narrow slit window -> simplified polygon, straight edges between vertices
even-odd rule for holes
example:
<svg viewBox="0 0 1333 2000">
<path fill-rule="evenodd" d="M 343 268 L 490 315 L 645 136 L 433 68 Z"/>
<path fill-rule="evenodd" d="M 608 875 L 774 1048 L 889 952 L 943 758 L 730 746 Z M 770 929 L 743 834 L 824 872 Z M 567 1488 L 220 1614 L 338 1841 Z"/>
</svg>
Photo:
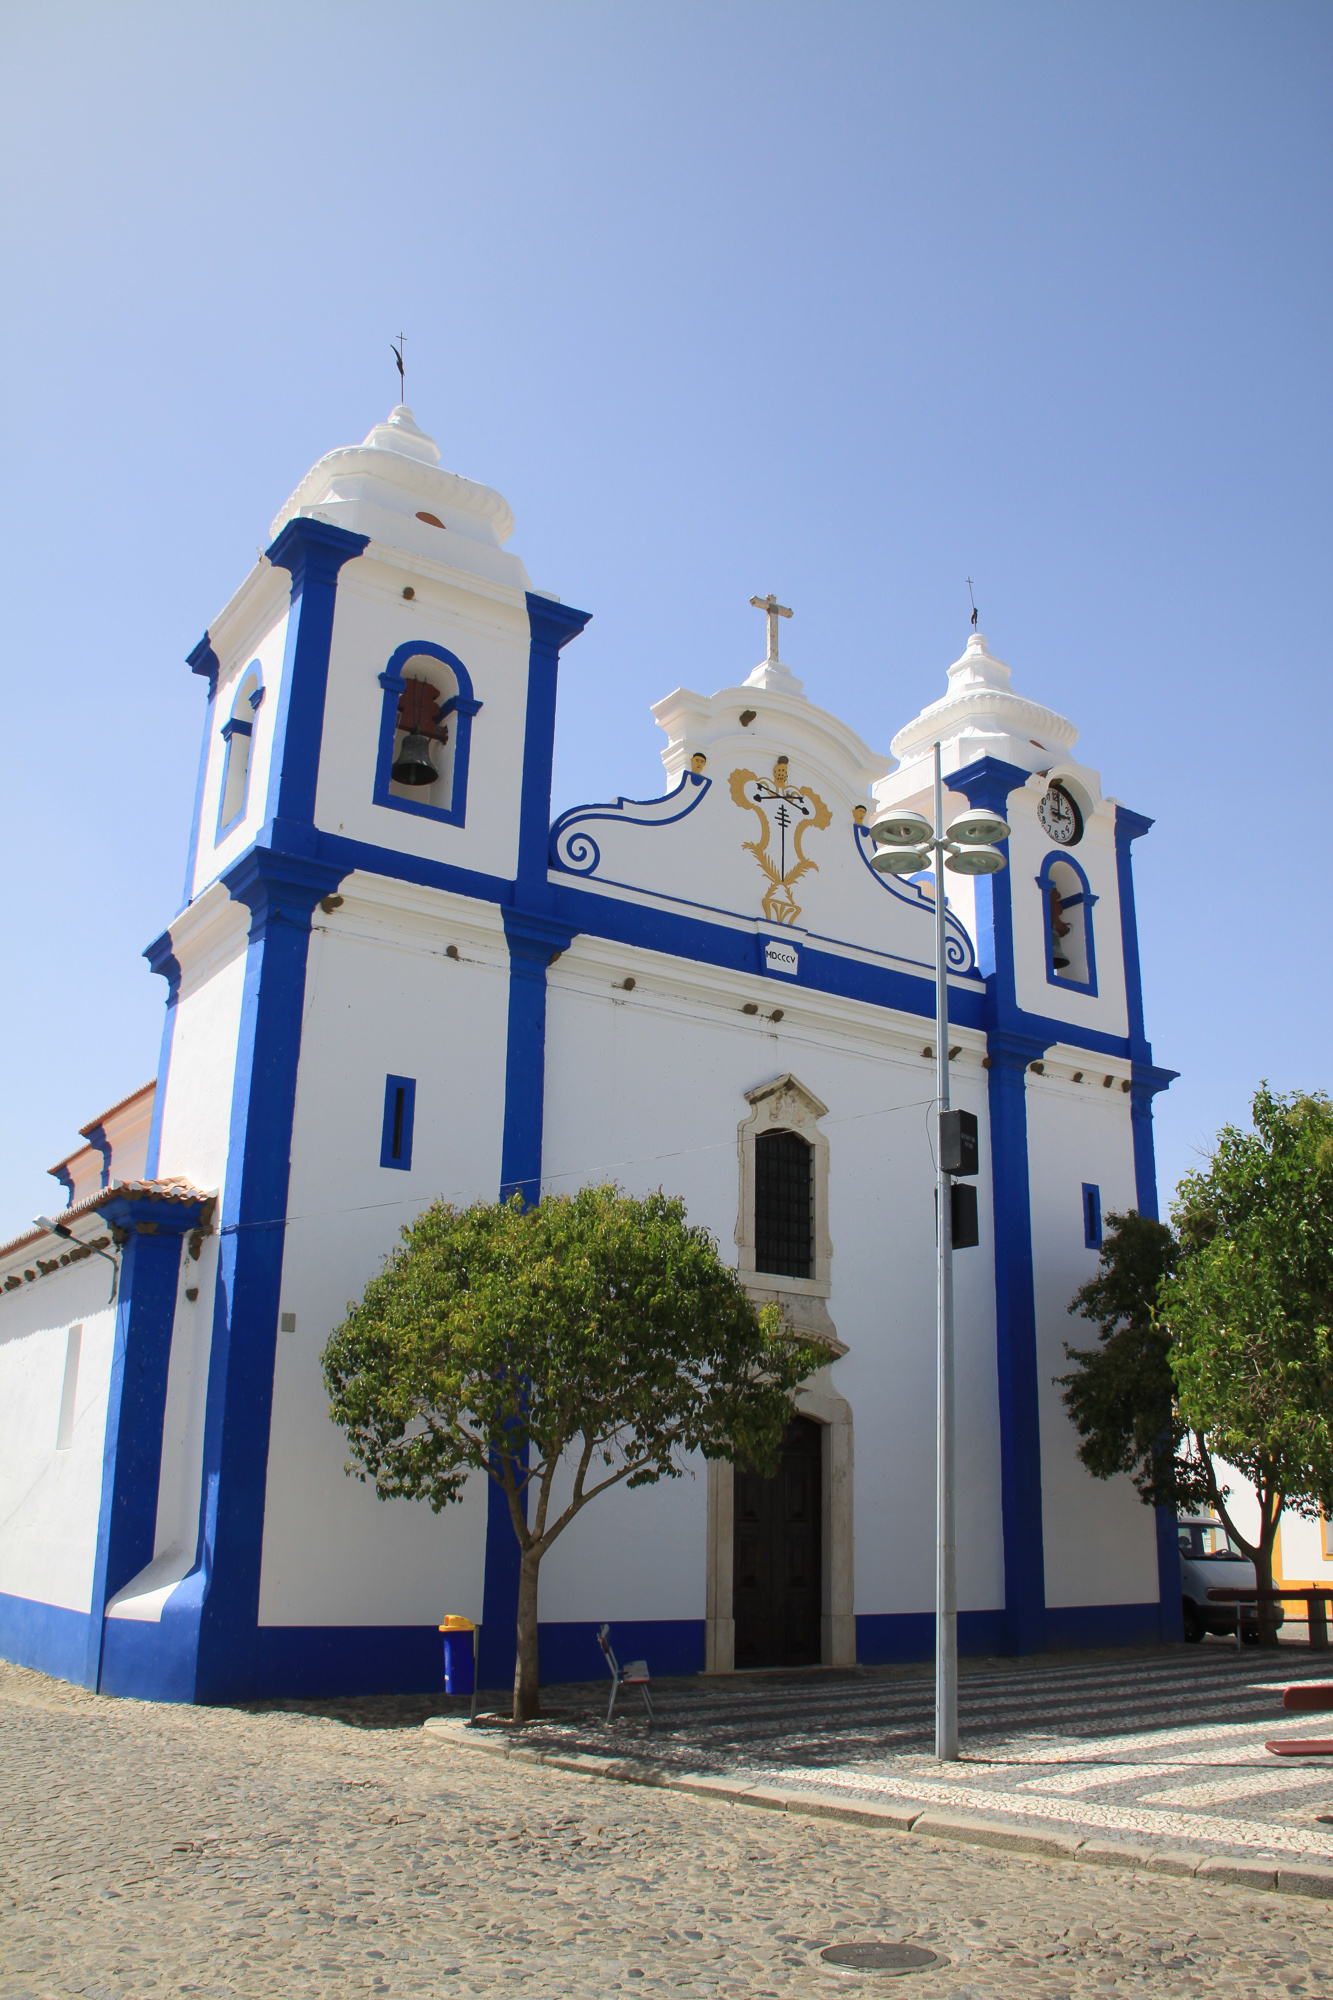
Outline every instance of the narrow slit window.
<svg viewBox="0 0 1333 2000">
<path fill-rule="evenodd" d="M 385 1168 L 411 1170 L 415 1095 L 415 1079 L 390 1074 L 386 1079 L 383 1117 L 380 1165 Z"/>
<path fill-rule="evenodd" d="M 812 1188 L 813 1148 L 796 1133 L 779 1131 L 760 1134 L 755 1143 L 755 1221 L 756 1271 L 807 1279 L 813 1274 L 812 1239 L 813 1213 Z"/>
<path fill-rule="evenodd" d="M 68 1450 L 72 1446 L 74 1427 L 82 1332 L 82 1323 L 71 1325 L 68 1332 L 56 1445 L 58 1451 Z"/>
<path fill-rule="evenodd" d="M 245 674 L 236 695 L 230 716 L 221 731 L 225 745 L 216 840 L 220 841 L 241 821 L 247 809 L 254 721 L 265 693 L 256 662 Z"/>
<path fill-rule="evenodd" d="M 1086 1248 L 1100 1248 L 1103 1240 L 1100 1190 L 1097 1185 L 1084 1183 L 1082 1187 L 1083 1213 Z"/>
</svg>

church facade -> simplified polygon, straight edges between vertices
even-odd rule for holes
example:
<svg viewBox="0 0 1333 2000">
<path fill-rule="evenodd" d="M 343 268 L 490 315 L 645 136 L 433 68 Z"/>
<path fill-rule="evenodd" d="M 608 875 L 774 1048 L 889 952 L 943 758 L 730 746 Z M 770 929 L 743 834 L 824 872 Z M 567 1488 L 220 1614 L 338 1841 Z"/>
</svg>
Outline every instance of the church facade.
<svg viewBox="0 0 1333 2000">
<path fill-rule="evenodd" d="M 701 1461 L 687 1478 L 597 1500 L 552 1548 L 541 1569 L 541 1668 L 547 1681 L 598 1675 L 597 1623 L 659 1673 L 928 1658 L 934 1641 L 934 879 L 876 873 L 869 826 L 886 807 L 930 808 L 932 744 L 942 743 L 947 812 L 992 807 L 1011 825 L 1003 873 L 946 877 L 952 1099 L 980 1122 L 979 1244 L 955 1254 L 960 1648 L 1006 1654 L 1180 1636 L 1176 1527 L 1081 1468 L 1058 1388 L 1071 1294 L 1095 1269 L 1103 1212 L 1156 1209 L 1151 1100 L 1169 1082 L 1144 1035 L 1131 853 L 1152 822 L 1104 794 L 1066 719 L 1023 698 L 975 631 L 936 699 L 877 756 L 782 664 L 773 604 L 766 662 L 712 696 L 678 688 L 652 709 L 665 738 L 663 796 L 549 811 L 559 672 L 588 615 L 533 587 L 509 542 L 514 519 L 500 494 L 441 469 L 437 449 L 402 405 L 361 444 L 322 458 L 276 517 L 271 545 L 189 658 L 207 708 L 181 910 L 145 954 L 168 988 L 157 1079 L 83 1130 L 84 1145 L 55 1169 L 68 1204 L 0 1248 L 0 1653 L 109 1692 L 187 1701 L 438 1687 L 441 1618 L 480 1619 L 484 1685 L 512 1677 L 518 1549 L 501 1498 L 479 1475 L 440 1517 L 349 1480 L 319 1373 L 322 1345 L 413 1215 L 429 1203 L 568 1191 L 595 1179 L 681 1195 L 761 1301 L 776 1299 L 828 1357 L 802 1389 L 780 1478 L 763 1483 Z"/>
</svg>

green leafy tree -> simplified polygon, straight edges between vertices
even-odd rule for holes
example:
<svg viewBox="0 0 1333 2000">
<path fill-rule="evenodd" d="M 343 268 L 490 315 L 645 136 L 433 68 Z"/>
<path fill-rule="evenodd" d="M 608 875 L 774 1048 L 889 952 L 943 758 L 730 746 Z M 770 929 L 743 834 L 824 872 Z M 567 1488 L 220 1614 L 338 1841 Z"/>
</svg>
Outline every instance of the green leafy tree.
<svg viewBox="0 0 1333 2000">
<path fill-rule="evenodd" d="M 1170 1360 L 1170 1338 L 1155 1313 L 1159 1286 L 1177 1267 L 1180 1249 L 1170 1227 L 1132 1211 L 1107 1214 L 1098 1271 L 1076 1294 L 1068 1309 L 1098 1326 L 1100 1344 L 1087 1350 L 1065 1343 L 1065 1355 L 1076 1367 L 1057 1381 L 1064 1391 L 1063 1400 L 1080 1438 L 1079 1458 L 1098 1479 L 1128 1473 L 1145 1504 L 1179 1508 L 1201 1503 L 1208 1495 L 1198 1467 L 1180 1451 L 1190 1443 L 1188 1430 L 1179 1412 Z"/>
<path fill-rule="evenodd" d="M 1224 1127 L 1206 1167 L 1182 1180 L 1172 1210 L 1175 1231 L 1134 1213 L 1110 1216 L 1097 1276 L 1078 1291 L 1070 1307 L 1100 1327 L 1097 1348 L 1064 1350 L 1077 1367 L 1058 1381 L 1081 1440 L 1078 1455 L 1096 1477 L 1129 1473 L 1145 1503 L 1185 1509 L 1211 1505 L 1254 1565 L 1260 1589 L 1271 1589 L 1276 1528 L 1283 1509 L 1310 1516 L 1333 1495 L 1333 1228 L 1333 1108 L 1324 1094 L 1277 1096 L 1264 1085 L 1253 1100 L 1253 1130 Z M 1254 1486 L 1259 1502 L 1258 1539 L 1249 1539 L 1235 1526 L 1222 1464 L 1237 1468 Z M 1275 1644 L 1274 1615 L 1261 1609 L 1259 1635 Z"/>
<path fill-rule="evenodd" d="M 1333 1497 L 1333 1110 L 1326 1095 L 1277 1095 L 1262 1085 L 1252 1101 L 1253 1130 L 1223 1127 L 1207 1168 L 1182 1180 L 1172 1212 L 1184 1251 L 1178 1272 L 1161 1285 L 1157 1315 L 1168 1337 L 1180 1419 L 1187 1427 L 1209 1499 L 1232 1536 L 1253 1561 L 1260 1591 L 1273 1588 L 1273 1552 L 1282 1511 L 1312 1516 Z M 1260 1510 L 1257 1539 L 1242 1536 L 1228 1508 L 1229 1492 L 1217 1475 L 1216 1459 L 1236 1467 L 1254 1486 Z M 1276 1644 L 1275 1621 L 1261 1601 L 1260 1637 Z"/>
<path fill-rule="evenodd" d="M 611 1186 L 596 1186 L 525 1209 L 520 1200 L 456 1209 L 441 1201 L 418 1217 L 324 1348 L 323 1365 L 333 1418 L 350 1440 L 349 1474 L 373 1483 L 379 1498 L 425 1499 L 437 1513 L 460 1495 L 469 1474 L 481 1470 L 503 1490 L 521 1552 L 513 1719 L 538 1714 L 538 1569 L 547 1550 L 587 1504 L 622 1481 L 633 1488 L 680 1475 L 690 1454 L 729 1459 L 768 1474 L 775 1470 L 797 1385 L 827 1356 L 788 1335 L 775 1307 L 757 1311 L 705 1229 L 688 1226 L 683 1203 L 659 1193 L 638 1200 Z M 569 1494 L 557 1511 L 552 1495 L 563 1464 Z"/>
</svg>

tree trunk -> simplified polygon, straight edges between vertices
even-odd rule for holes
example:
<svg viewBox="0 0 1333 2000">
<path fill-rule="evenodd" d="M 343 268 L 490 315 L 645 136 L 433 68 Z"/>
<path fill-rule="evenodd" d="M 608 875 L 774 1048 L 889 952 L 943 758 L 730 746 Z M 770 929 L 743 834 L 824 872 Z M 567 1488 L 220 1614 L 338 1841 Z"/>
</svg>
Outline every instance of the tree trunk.
<svg viewBox="0 0 1333 2000">
<path fill-rule="evenodd" d="M 529 1548 L 521 1557 L 517 1614 L 517 1637 L 513 1716 L 516 1723 L 534 1719 L 539 1713 L 538 1612 L 538 1591 L 540 1554 Z"/>
<path fill-rule="evenodd" d="M 1261 1502 L 1260 1536 L 1255 1558 L 1255 1571 L 1259 1594 L 1257 1613 L 1258 1642 L 1261 1646 L 1277 1648 L 1278 1644 L 1277 1607 L 1275 1603 L 1265 1600 L 1263 1593 L 1273 1588 L 1273 1553 L 1277 1536 L 1278 1514 L 1274 1513 L 1272 1519 L 1268 1518 L 1267 1495 L 1262 1495 Z"/>
</svg>

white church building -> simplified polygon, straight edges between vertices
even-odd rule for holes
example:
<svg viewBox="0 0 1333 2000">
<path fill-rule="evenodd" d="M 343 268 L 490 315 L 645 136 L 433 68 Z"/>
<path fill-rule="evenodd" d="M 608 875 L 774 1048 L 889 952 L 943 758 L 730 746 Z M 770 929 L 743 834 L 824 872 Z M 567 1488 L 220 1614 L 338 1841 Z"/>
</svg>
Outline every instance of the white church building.
<svg viewBox="0 0 1333 2000">
<path fill-rule="evenodd" d="M 441 1516 L 350 1480 L 322 1384 L 320 1350 L 411 1217 L 428 1204 L 571 1190 L 594 1179 L 680 1195 L 760 1300 L 778 1299 L 828 1354 L 801 1392 L 780 1475 L 769 1483 L 700 1461 L 693 1476 L 599 1499 L 552 1548 L 541 1574 L 541 1667 L 548 1682 L 601 1674 L 596 1624 L 658 1674 L 928 1658 L 934 1641 L 934 881 L 877 874 L 867 824 L 887 805 L 930 809 L 932 744 L 942 743 L 947 813 L 984 804 L 1011 824 L 1000 875 L 946 878 L 953 1101 L 980 1120 L 979 1244 L 956 1255 L 960 1648 L 985 1655 L 1178 1638 L 1181 1600 L 1175 1525 L 1142 1507 L 1129 1483 L 1088 1477 L 1058 1390 L 1073 1291 L 1094 1272 L 1104 1212 L 1156 1209 L 1151 1099 L 1175 1074 L 1154 1066 L 1143 1018 L 1131 851 L 1152 822 L 1104 794 L 1066 719 L 1020 695 L 976 631 L 940 693 L 877 754 L 777 657 L 711 695 L 678 687 L 652 708 L 665 740 L 663 796 L 549 810 L 559 672 L 589 616 L 530 586 L 500 494 L 440 468 L 438 449 L 401 406 L 363 442 L 321 458 L 275 517 L 272 543 L 188 658 L 206 709 L 182 906 L 145 955 L 168 989 L 157 1079 L 83 1129 L 81 1147 L 53 1169 L 68 1205 L 0 1246 L 0 1654 L 108 1692 L 185 1701 L 438 1688 L 444 1615 L 481 1619 L 483 1685 L 512 1678 L 518 1549 L 502 1500 L 480 1475 Z"/>
</svg>

